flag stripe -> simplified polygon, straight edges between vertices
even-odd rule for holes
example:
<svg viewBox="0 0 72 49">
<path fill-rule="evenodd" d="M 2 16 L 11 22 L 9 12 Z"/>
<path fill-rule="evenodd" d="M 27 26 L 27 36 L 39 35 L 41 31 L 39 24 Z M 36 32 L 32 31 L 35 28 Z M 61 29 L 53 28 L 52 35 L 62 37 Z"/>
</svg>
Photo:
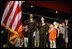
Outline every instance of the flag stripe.
<svg viewBox="0 0 72 49">
<path fill-rule="evenodd" d="M 7 14 L 6 18 L 5 16 L 5 22 L 4 20 L 5 26 L 7 21 L 9 17 L 9 16 L 12 11 L 14 4 L 15 3 L 13 3 Z"/>
<path fill-rule="evenodd" d="M 7 14 L 9 11 L 14 2 L 11 3 L 10 1 L 7 6 L 6 4 L 6 7 L 4 11 L 4 13 L 2 17 L 2 21 L 6 18 Z M 9 5 L 10 5 L 10 6 L 9 7 Z"/>
<path fill-rule="evenodd" d="M 13 22 L 15 21 L 16 15 L 20 12 L 20 8 L 19 5 L 18 5 L 14 14 L 13 20 L 12 18 L 10 25 L 9 26 L 11 29 L 13 24 Z"/>
<path fill-rule="evenodd" d="M 15 30 L 18 31 L 17 27 L 18 28 L 19 28 L 21 24 L 21 18 L 18 22 L 18 23 Z"/>
<path fill-rule="evenodd" d="M 18 23 L 18 22 L 21 18 L 20 14 L 21 16 L 21 10 L 17 15 L 12 26 L 12 29 L 15 29 Z M 19 17 L 19 18 L 18 19 L 18 17 Z"/>
<path fill-rule="evenodd" d="M 8 25 L 9 26 L 12 19 L 13 19 L 14 15 L 15 12 L 18 4 L 18 2 L 16 1 L 12 11 L 7 21 L 6 25 Z"/>
</svg>

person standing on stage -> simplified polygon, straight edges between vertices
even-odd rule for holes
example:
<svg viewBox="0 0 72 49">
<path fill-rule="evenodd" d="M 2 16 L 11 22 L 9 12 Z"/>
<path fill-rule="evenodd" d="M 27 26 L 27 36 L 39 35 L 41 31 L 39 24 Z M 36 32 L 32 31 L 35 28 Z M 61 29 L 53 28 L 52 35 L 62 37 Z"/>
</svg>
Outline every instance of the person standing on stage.
<svg viewBox="0 0 72 49">
<path fill-rule="evenodd" d="M 34 47 L 39 47 L 39 32 L 38 27 L 36 31 L 35 31 L 33 36 L 35 36 L 34 41 Z"/>
<path fill-rule="evenodd" d="M 24 37 L 24 47 L 27 48 L 28 46 L 28 38 L 29 40 L 28 35 L 28 25 L 27 24 L 23 27 Z"/>
<path fill-rule="evenodd" d="M 68 28 L 69 28 L 68 24 L 68 20 L 66 18 L 65 23 L 65 44 L 66 42 L 65 46 L 67 49 L 68 43 Z"/>
<path fill-rule="evenodd" d="M 15 47 L 21 47 L 22 49 L 23 45 L 23 38 L 21 39 L 18 35 L 16 39 Z"/>
<path fill-rule="evenodd" d="M 57 32 L 56 27 L 55 29 L 53 24 L 51 24 L 48 31 L 49 33 L 49 38 L 50 44 L 50 48 L 56 48 L 56 34 Z"/>
<path fill-rule="evenodd" d="M 47 38 L 46 40 L 47 37 L 46 36 L 48 28 L 48 24 L 44 22 L 46 21 L 45 20 L 44 17 L 41 17 L 41 23 L 39 25 L 39 47 L 42 48 L 46 48 L 46 44 Z"/>
<path fill-rule="evenodd" d="M 65 28 L 63 27 L 63 23 L 60 23 L 59 26 L 59 48 L 60 48 L 64 47 L 64 43 L 65 33 Z"/>
<path fill-rule="evenodd" d="M 29 47 L 32 47 L 33 49 L 34 45 L 34 41 L 33 32 L 35 32 L 37 27 L 37 22 L 36 22 L 34 18 L 33 20 L 33 14 L 30 14 L 30 18 L 28 22 L 28 26 L 29 38 L 29 43 L 28 41 Z"/>
</svg>

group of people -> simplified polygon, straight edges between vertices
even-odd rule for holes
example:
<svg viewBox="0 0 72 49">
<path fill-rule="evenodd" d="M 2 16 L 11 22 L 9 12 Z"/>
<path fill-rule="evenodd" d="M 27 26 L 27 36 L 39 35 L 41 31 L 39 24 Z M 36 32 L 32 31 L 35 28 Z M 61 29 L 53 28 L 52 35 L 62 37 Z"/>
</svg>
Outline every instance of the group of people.
<svg viewBox="0 0 72 49">
<path fill-rule="evenodd" d="M 43 48 L 49 47 L 50 48 L 57 48 L 58 46 L 58 48 L 62 47 L 67 46 L 68 40 L 68 20 L 65 20 L 65 22 L 58 23 L 58 22 L 49 23 L 49 25 L 46 21 L 45 23 L 45 18 L 43 17 L 41 17 L 41 22 L 36 22 L 35 18 L 34 20 L 33 18 L 33 14 L 30 14 L 30 18 L 24 26 L 23 28 L 24 38 L 23 39 L 17 38 L 17 43 L 16 41 L 15 47 L 19 47 L 32 48 L 38 47 Z M 64 44 L 65 44 L 65 45 L 64 46 Z"/>
</svg>

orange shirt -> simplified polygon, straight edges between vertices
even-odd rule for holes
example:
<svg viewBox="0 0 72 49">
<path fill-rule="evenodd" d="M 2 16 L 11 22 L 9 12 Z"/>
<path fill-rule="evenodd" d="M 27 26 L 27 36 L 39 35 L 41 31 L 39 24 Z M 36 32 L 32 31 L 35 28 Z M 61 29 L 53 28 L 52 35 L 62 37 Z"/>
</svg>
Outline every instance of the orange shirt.
<svg viewBox="0 0 72 49">
<path fill-rule="evenodd" d="M 57 32 L 55 28 L 54 29 L 50 31 L 49 29 L 50 32 L 49 33 L 49 40 L 55 40 L 56 38 L 56 34 Z"/>
</svg>

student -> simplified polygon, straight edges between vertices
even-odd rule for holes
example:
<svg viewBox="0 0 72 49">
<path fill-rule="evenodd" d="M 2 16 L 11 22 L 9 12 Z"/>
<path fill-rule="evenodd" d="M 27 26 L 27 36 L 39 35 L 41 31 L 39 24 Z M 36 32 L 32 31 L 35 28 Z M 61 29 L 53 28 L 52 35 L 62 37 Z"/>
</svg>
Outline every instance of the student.
<svg viewBox="0 0 72 49">
<path fill-rule="evenodd" d="M 34 33 L 33 36 L 35 36 L 34 41 L 34 47 L 39 47 L 39 32 L 38 27 L 37 29 Z"/>
<path fill-rule="evenodd" d="M 68 24 L 69 26 L 68 22 L 69 23 L 67 19 L 65 19 L 65 46 L 67 49 L 68 45 L 68 36 L 69 32 L 68 31 L 69 27 Z"/>
<path fill-rule="evenodd" d="M 28 26 L 27 23 L 24 27 L 24 47 L 28 47 Z"/>
<path fill-rule="evenodd" d="M 59 46 L 60 48 L 64 47 L 64 42 L 65 34 L 65 30 L 62 24 L 59 24 Z"/>
<path fill-rule="evenodd" d="M 56 48 L 56 32 L 57 34 L 55 27 L 54 29 L 54 25 L 52 24 L 51 24 L 48 31 L 49 33 L 49 38 L 50 44 L 50 48 Z"/>
<path fill-rule="evenodd" d="M 17 37 L 15 45 L 15 47 L 23 47 L 23 39 L 22 39 L 19 37 Z"/>
</svg>

